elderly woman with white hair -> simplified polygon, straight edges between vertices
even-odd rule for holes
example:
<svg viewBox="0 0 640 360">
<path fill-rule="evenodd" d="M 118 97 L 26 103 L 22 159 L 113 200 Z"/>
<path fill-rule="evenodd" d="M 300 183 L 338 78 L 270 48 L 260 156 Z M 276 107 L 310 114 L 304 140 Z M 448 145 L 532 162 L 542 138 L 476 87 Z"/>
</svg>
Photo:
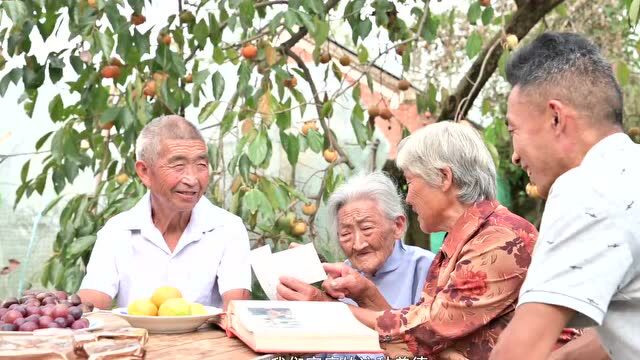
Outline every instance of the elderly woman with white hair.
<svg viewBox="0 0 640 360">
<path fill-rule="evenodd" d="M 380 171 L 366 175 L 359 175 L 351 178 L 331 195 L 328 201 L 329 224 L 347 258 L 346 266 L 355 269 L 373 284 L 391 306 L 398 308 L 414 304 L 420 299 L 427 273 L 433 258 L 434 254 L 424 249 L 403 244 L 401 240 L 406 230 L 407 218 L 401 197 L 391 179 Z M 278 290 L 279 297 L 286 300 L 313 300 L 336 301 L 316 288 L 290 277 L 282 277 Z M 354 304 L 347 299 L 346 302 Z"/>
<path fill-rule="evenodd" d="M 512 213 L 496 201 L 496 170 L 491 156 L 476 130 L 458 123 L 440 122 L 425 127 L 413 133 L 400 144 L 396 161 L 408 181 L 407 202 L 416 213 L 422 230 L 427 233 L 446 231 L 447 235 L 430 268 L 420 301 L 416 304 L 397 310 L 383 298 L 367 279 L 339 264 L 326 264 L 325 269 L 331 277 L 323 285 L 327 293 L 334 297 L 346 296 L 356 299 L 361 306 L 351 310 L 361 321 L 379 332 L 382 345 L 390 356 L 409 355 L 426 356 L 430 359 L 487 359 L 499 335 L 513 315 L 517 302 L 519 290 L 525 277 L 537 235 L 535 227 L 524 219 Z"/>
</svg>

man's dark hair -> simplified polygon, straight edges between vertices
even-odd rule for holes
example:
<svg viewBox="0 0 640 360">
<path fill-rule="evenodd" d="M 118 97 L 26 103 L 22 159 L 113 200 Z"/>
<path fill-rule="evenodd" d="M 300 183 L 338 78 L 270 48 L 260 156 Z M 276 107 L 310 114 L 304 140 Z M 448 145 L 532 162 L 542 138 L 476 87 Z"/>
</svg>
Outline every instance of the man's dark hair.
<svg viewBox="0 0 640 360">
<path fill-rule="evenodd" d="M 569 104 L 582 114 L 594 121 L 607 121 L 622 126 L 623 116 L 623 94 L 615 77 L 611 66 L 602 55 L 598 47 L 592 42 L 578 34 L 568 33 L 546 32 L 513 54 L 506 66 L 506 74 L 508 82 L 514 87 L 519 86 L 521 90 L 539 97 L 554 98 Z"/>
</svg>

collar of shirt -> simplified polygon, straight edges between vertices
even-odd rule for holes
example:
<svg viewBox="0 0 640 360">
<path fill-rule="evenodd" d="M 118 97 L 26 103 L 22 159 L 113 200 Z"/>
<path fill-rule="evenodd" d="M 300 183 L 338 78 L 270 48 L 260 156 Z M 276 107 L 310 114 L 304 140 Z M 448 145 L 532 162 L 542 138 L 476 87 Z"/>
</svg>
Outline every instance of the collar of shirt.
<svg viewBox="0 0 640 360">
<path fill-rule="evenodd" d="M 403 244 L 401 240 L 396 240 L 395 243 L 394 248 L 390 256 L 386 260 L 380 268 L 373 276 L 373 278 L 382 274 L 390 272 L 395 270 L 402 264 L 403 258 L 404 253 L 406 253 L 406 249 Z"/>
<path fill-rule="evenodd" d="M 148 191 L 134 207 L 130 211 L 130 216 L 122 223 L 121 227 L 126 230 L 135 231 L 140 231 L 143 236 L 165 251 L 170 253 L 162 235 L 158 229 L 154 225 L 151 214 L 151 207 L 150 192 Z M 211 231 L 220 225 L 219 220 L 209 209 L 212 205 L 208 204 L 206 199 L 201 198 L 191 212 L 191 217 L 173 253 L 176 254 L 182 249 L 192 242 L 198 241 L 202 238 L 202 234 Z"/>
<path fill-rule="evenodd" d="M 444 254 L 449 258 L 453 255 L 459 246 L 467 242 L 487 220 L 487 219 L 495 210 L 500 205 L 498 201 L 494 200 L 486 200 L 475 203 L 460 216 L 453 226 L 445 239 L 441 249 Z"/>
</svg>

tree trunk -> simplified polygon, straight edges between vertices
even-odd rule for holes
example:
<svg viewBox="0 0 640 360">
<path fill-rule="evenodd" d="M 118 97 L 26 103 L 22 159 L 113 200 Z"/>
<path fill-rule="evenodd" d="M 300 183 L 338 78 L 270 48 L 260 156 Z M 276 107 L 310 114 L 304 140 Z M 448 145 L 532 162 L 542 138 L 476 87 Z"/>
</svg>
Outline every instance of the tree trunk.
<svg viewBox="0 0 640 360">
<path fill-rule="evenodd" d="M 500 40 L 503 35 L 501 31 L 493 37 L 485 46 L 458 85 L 455 92 L 444 101 L 441 113 L 438 117 L 438 121 L 455 119 L 457 109 L 460 103 L 463 99 L 468 98 L 467 105 L 459 118 L 464 118 L 483 86 L 495 71 L 504 49 L 500 44 L 492 51 L 487 60 L 482 74 L 480 74 L 483 63 L 490 49 L 495 42 Z M 518 8 L 504 28 L 506 34 L 514 34 L 520 39 L 524 38 L 535 25 L 549 12 L 555 7 L 565 0 L 520 0 L 516 1 Z M 477 83 L 475 89 L 473 81 Z"/>
</svg>

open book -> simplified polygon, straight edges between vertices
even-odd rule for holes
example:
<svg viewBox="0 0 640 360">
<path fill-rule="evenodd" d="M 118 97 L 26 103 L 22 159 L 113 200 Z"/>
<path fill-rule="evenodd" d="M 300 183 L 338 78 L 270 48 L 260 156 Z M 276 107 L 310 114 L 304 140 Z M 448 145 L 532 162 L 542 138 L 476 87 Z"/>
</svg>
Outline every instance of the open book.
<svg viewBox="0 0 640 360">
<path fill-rule="evenodd" d="M 267 353 L 342 353 L 383 353 L 379 345 L 378 333 L 358 321 L 351 312 L 346 304 L 339 302 L 272 301 L 242 300 L 235 300 L 230 302 L 227 311 L 229 330 L 243 341 L 256 352 Z"/>
<path fill-rule="evenodd" d="M 257 279 L 266 294 L 270 300 L 276 300 L 276 289 L 281 276 L 290 276 L 308 284 L 324 280 L 328 277 L 323 268 L 313 243 L 310 243 L 282 251 L 273 254 L 269 245 L 266 245 L 251 251 L 250 260 L 253 269 Z"/>
</svg>

